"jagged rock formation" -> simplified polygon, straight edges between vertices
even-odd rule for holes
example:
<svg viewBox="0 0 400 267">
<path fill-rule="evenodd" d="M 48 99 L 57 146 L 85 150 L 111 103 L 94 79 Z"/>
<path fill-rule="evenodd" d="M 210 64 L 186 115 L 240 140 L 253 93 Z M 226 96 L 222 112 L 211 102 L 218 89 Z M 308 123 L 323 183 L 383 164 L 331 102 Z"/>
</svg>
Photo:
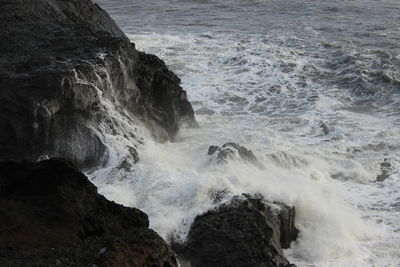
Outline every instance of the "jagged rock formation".
<svg viewBox="0 0 400 267">
<path fill-rule="evenodd" d="M 257 158 L 252 151 L 241 145 L 237 143 L 233 142 L 229 142 L 224 144 L 221 148 L 213 145 L 209 147 L 208 151 L 208 155 L 212 155 L 216 154 L 217 163 L 220 164 L 226 163 L 229 160 L 240 160 L 244 162 L 253 164 L 261 168 L 263 168 L 262 164 Z"/>
<path fill-rule="evenodd" d="M 179 85 L 180 79 L 166 67 L 163 61 L 154 56 L 137 51 L 134 46 L 104 10 L 90 0 L 0 0 L 0 48 L 0 160 L 8 159 L 19 160 L 23 159 L 34 160 L 43 154 L 69 159 L 82 168 L 98 165 L 107 160 L 107 148 L 104 142 L 104 134 L 117 134 L 141 142 L 135 135 L 135 127 L 140 119 L 159 140 L 173 139 L 183 121 L 192 126 L 196 126 L 193 110 L 186 97 L 186 93 Z"/>
<path fill-rule="evenodd" d="M 0 266 L 91 266 L 95 265 L 100 266 L 176 266 L 176 261 L 173 253 L 161 237 L 149 228 L 149 222 L 146 214 L 137 209 L 125 207 L 110 201 L 98 194 L 96 188 L 85 175 L 78 171 L 72 164 L 60 159 L 53 159 L 34 163 L 19 163 L 11 161 L 0 162 Z"/>
<path fill-rule="evenodd" d="M 266 267 L 287 266 L 294 266 L 289 263 L 283 254 L 282 248 L 288 248 L 291 242 L 297 238 L 298 231 L 294 225 L 295 213 L 294 207 L 290 207 L 281 203 L 270 203 L 266 201 L 260 196 L 252 196 L 244 194 L 243 196 L 236 196 L 231 201 L 201 215 L 197 216 L 191 227 L 186 243 L 182 245 L 175 245 L 175 249 L 183 259 L 184 263 L 191 267 L 204 266 L 214 267 L 235 266 L 241 267 L 260 266 Z"/>
</svg>

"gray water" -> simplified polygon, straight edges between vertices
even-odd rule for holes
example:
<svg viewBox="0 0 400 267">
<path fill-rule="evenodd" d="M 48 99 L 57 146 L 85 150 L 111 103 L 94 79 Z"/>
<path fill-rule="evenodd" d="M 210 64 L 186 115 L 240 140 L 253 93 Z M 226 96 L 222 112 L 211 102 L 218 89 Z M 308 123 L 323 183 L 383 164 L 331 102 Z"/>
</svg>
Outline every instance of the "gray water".
<svg viewBox="0 0 400 267">
<path fill-rule="evenodd" d="M 176 143 L 156 144 L 148 136 L 140 152 L 141 160 L 129 173 L 110 173 L 113 164 L 93 174 L 93 179 L 103 194 L 121 203 L 139 207 L 149 214 L 151 226 L 168 240 L 183 240 L 194 216 L 214 206 L 207 193 L 215 189 L 226 189 L 233 195 L 245 192 L 262 193 L 267 199 L 278 200 L 295 205 L 298 211 L 297 225 L 301 232 L 299 239 L 285 252 L 291 261 L 301 266 L 398 266 L 400 262 L 400 173 L 400 5 L 400 1 L 391 0 L 377 1 L 364 0 L 322 1 L 287 0 L 277 1 L 246 0 L 202 1 L 176 1 L 96 0 L 110 14 L 136 45 L 138 49 L 159 55 L 182 80 L 182 84 L 193 104 L 201 129 L 182 129 Z M 207 146 L 214 144 L 220 145 L 228 141 L 236 141 L 252 149 L 267 167 L 262 171 L 235 161 L 221 168 L 206 156 Z M 123 151 L 125 145 L 109 142 L 115 151 Z M 389 163 L 390 167 L 381 167 L 382 162 Z M 123 153 L 115 152 L 117 161 Z M 385 181 L 377 181 L 377 177 L 385 177 Z"/>
</svg>

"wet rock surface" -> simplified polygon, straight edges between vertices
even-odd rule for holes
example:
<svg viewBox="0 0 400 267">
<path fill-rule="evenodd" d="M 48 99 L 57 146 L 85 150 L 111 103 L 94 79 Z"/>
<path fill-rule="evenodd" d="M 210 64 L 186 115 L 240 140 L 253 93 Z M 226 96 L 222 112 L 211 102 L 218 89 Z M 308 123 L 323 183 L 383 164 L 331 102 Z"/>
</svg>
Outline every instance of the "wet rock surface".
<svg viewBox="0 0 400 267">
<path fill-rule="evenodd" d="M 385 158 L 383 162 L 380 163 L 380 167 L 381 173 L 377 176 L 376 181 L 378 182 L 382 182 L 387 179 L 390 175 L 392 170 L 392 166 L 389 160 L 390 159 Z"/>
<path fill-rule="evenodd" d="M 168 69 L 164 62 L 155 56 L 139 52 L 104 10 L 89 0 L 39 0 L 35 1 L 15 0 L 0 0 L 0 38 L 8 41 L 0 42 L 0 160 L 35 160 L 43 154 L 65 158 L 72 161 L 80 168 L 88 168 L 107 162 L 107 147 L 104 143 L 104 130 L 108 130 L 112 135 L 125 121 L 134 126 L 139 120 L 144 122 L 158 140 L 173 139 L 182 123 L 197 127 L 192 107 L 186 96 L 186 92 L 180 86 L 180 79 Z"/>
<path fill-rule="evenodd" d="M 297 239 L 298 231 L 294 225 L 295 213 L 295 208 L 281 203 L 272 203 L 265 201 L 260 195 L 252 196 L 245 194 L 242 196 L 236 196 L 230 201 L 213 210 L 207 212 L 201 215 L 197 216 L 191 227 L 186 243 L 179 245 L 175 245 L 175 249 L 183 259 L 183 264 L 189 266 L 195 267 L 200 266 L 266 266 L 270 267 L 281 266 L 292 266 L 285 257 L 281 248 L 288 248 L 291 242 Z"/>
<path fill-rule="evenodd" d="M 216 157 L 218 164 L 222 164 L 227 162 L 229 160 L 240 160 L 247 163 L 250 163 L 262 168 L 263 166 L 261 162 L 257 158 L 252 151 L 241 145 L 237 143 L 233 142 L 229 142 L 220 147 L 213 145 L 209 147 L 208 151 L 208 155 L 213 155 L 216 153 Z"/>
<path fill-rule="evenodd" d="M 173 253 L 161 237 L 152 230 L 148 228 L 149 222 L 146 214 L 137 209 L 125 207 L 108 200 L 97 193 L 96 187 L 80 172 L 69 162 L 59 159 L 52 159 L 34 163 L 0 162 L 0 266 L 91 266 L 95 264 L 99 266 L 176 266 L 176 261 Z"/>
</svg>

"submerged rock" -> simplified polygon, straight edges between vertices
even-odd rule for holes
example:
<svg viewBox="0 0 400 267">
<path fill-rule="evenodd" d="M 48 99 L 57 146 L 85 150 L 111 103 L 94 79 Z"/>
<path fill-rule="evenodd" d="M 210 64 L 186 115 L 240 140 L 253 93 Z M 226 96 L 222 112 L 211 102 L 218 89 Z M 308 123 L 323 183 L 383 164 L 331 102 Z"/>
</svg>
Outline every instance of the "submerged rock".
<svg viewBox="0 0 400 267">
<path fill-rule="evenodd" d="M 212 155 L 216 152 L 220 150 L 221 149 L 217 146 L 212 145 L 212 147 L 211 145 L 208 149 L 208 155 Z"/>
<path fill-rule="evenodd" d="M 390 176 L 390 172 L 392 171 L 392 166 L 389 160 L 385 158 L 383 162 L 380 165 L 380 167 L 381 173 L 377 176 L 376 181 L 381 182 L 385 180 Z"/>
<path fill-rule="evenodd" d="M 221 148 L 213 145 L 209 147 L 208 151 L 208 155 L 213 155 L 217 153 L 216 159 L 219 164 L 225 163 L 229 160 L 240 160 L 249 163 L 253 164 L 259 167 L 263 167 L 263 165 L 259 162 L 257 158 L 252 151 L 243 146 L 242 146 L 237 143 L 233 142 L 229 142 L 224 144 Z"/>
<path fill-rule="evenodd" d="M 322 121 L 321 121 L 319 126 L 320 126 L 321 129 L 324 135 L 328 135 L 330 133 L 330 129 L 326 123 Z"/>
<path fill-rule="evenodd" d="M 176 250 L 183 259 L 183 263 L 193 267 L 202 266 L 216 266 L 220 267 L 229 266 L 266 266 L 270 267 L 281 266 L 292 266 L 285 257 L 281 248 L 288 248 L 291 242 L 297 238 L 298 231 L 294 225 L 295 213 L 295 208 L 281 203 L 271 203 L 266 201 L 260 196 L 243 195 L 234 197 L 231 201 L 201 215 L 197 216 L 191 228 L 186 241 L 183 245 L 176 246 Z"/>
<path fill-rule="evenodd" d="M 0 260 L 8 266 L 49 266 L 55 265 L 70 266 L 91 266 L 95 264 L 99 266 L 176 266 L 176 261 L 173 253 L 159 235 L 147 227 L 150 225 L 146 214 L 137 209 L 125 207 L 108 200 L 97 193 L 96 187 L 80 172 L 70 163 L 60 159 L 51 159 L 35 163 L 0 162 Z"/>
<path fill-rule="evenodd" d="M 182 123 L 197 127 L 192 107 L 180 85 L 180 79 L 168 69 L 164 62 L 155 56 L 139 52 L 106 12 L 90 0 L 37 0 L 33 1 L 17 0 L 0 0 L 0 39 L 7 41 L 0 42 L 0 160 L 35 160 L 44 154 L 69 159 L 82 169 L 98 165 L 107 160 L 107 147 L 104 143 L 104 134 L 123 135 L 128 132 L 135 140 L 135 126 L 139 120 L 144 122 L 158 140 L 173 139 Z M 120 129 L 129 125 L 129 129 Z"/>
</svg>

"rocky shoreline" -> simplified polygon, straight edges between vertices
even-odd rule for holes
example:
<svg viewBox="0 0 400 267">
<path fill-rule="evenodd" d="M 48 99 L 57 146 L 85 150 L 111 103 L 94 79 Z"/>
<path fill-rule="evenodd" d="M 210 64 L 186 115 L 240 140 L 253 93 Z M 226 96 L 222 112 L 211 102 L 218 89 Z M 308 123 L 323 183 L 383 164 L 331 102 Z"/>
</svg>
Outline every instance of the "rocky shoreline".
<svg viewBox="0 0 400 267">
<path fill-rule="evenodd" d="M 0 266 L 178 266 L 177 257 L 183 266 L 291 266 L 281 251 L 297 238 L 298 231 L 295 227 L 295 208 L 281 203 L 270 203 L 259 196 L 241 195 L 223 203 L 216 197 L 219 207 L 196 217 L 185 244 L 167 244 L 157 233 L 150 229 L 147 215 L 138 209 L 125 207 L 108 200 L 97 193 L 97 189 L 81 171 L 107 164 L 109 147 L 105 141 L 105 135 L 116 133 L 130 141 L 133 145 L 127 148 L 130 160 L 135 163 L 140 157 L 137 150 L 143 140 L 136 132 L 139 124 L 144 125 L 158 142 L 173 140 L 182 124 L 198 128 L 192 107 L 180 85 L 180 80 L 158 57 L 138 51 L 107 13 L 90 0 L 0 0 L 0 38 L 8 41 L 0 43 L 0 170 Z M 219 164 L 235 159 L 263 167 L 251 151 L 235 143 L 228 143 L 220 147 L 210 148 L 209 155 L 215 154 Z"/>
<path fill-rule="evenodd" d="M 181 244 L 176 243 L 172 244 L 173 250 L 157 233 L 150 229 L 147 215 L 138 209 L 125 207 L 109 200 L 98 194 L 95 186 L 74 165 L 62 159 L 55 158 L 35 163 L 7 161 L 0 162 L 0 266 L 94 266 L 177 266 L 177 256 L 182 266 L 294 266 L 289 263 L 282 252 L 282 248 L 288 248 L 291 242 L 297 239 L 298 231 L 294 225 L 295 209 L 282 203 L 271 203 L 265 200 L 259 195 L 253 196 L 245 194 L 233 197 L 229 202 L 223 203 L 217 208 L 196 217 L 185 243 Z"/>
</svg>

